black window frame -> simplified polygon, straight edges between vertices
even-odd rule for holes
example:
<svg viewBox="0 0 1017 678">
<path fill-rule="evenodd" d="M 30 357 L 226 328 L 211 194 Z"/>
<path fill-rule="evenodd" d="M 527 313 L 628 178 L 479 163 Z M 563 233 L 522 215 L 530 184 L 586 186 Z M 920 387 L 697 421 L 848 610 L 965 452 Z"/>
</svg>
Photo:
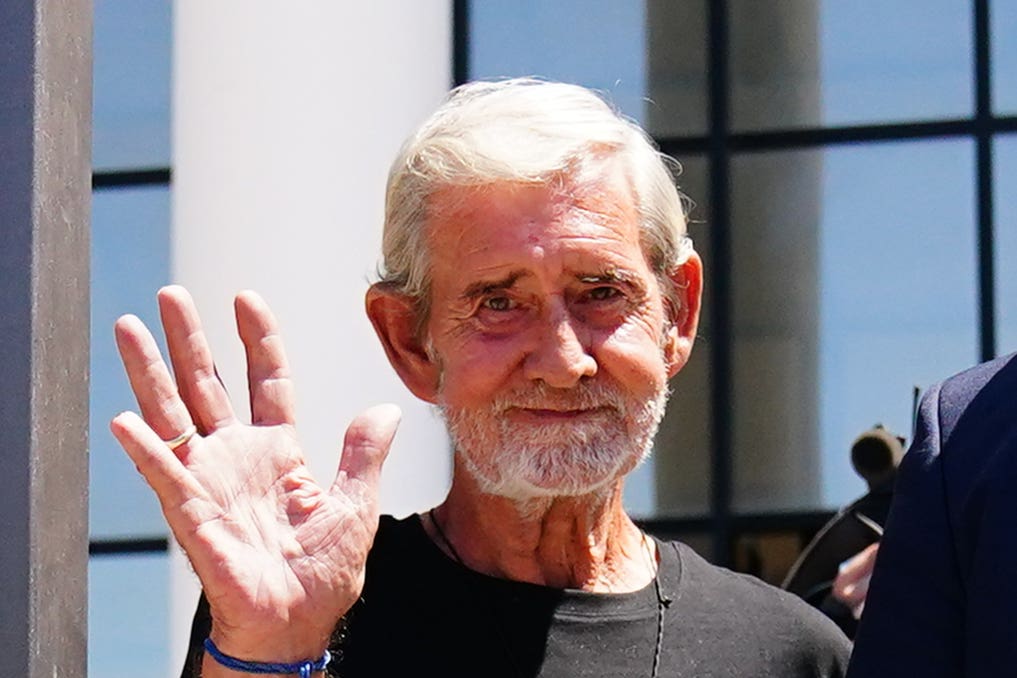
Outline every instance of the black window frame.
<svg viewBox="0 0 1017 678">
<path fill-rule="evenodd" d="M 657 137 L 661 150 L 678 158 L 692 154 L 704 156 L 709 164 L 708 196 L 711 213 L 710 244 L 713 254 L 711 313 L 711 437 L 710 502 L 708 515 L 682 518 L 654 518 L 641 521 L 644 527 L 663 536 L 709 536 L 714 562 L 732 566 L 737 540 L 777 532 L 797 532 L 804 542 L 835 513 L 825 510 L 769 513 L 735 512 L 732 501 L 733 463 L 731 407 L 732 397 L 732 274 L 730 262 L 731 160 L 738 152 L 818 148 L 891 141 L 957 138 L 975 142 L 976 220 L 978 251 L 978 336 L 981 361 L 996 357 L 995 229 L 992 143 L 998 135 L 1017 132 L 1017 115 L 994 115 L 991 100 L 990 0 L 972 0 L 974 60 L 975 108 L 972 116 L 944 120 L 737 132 L 731 131 L 729 74 L 730 28 L 727 0 L 708 0 L 708 129 L 705 135 Z M 93 192 L 144 186 L 172 186 L 171 167 L 153 167 L 93 172 Z M 470 0 L 453 0 L 453 85 L 468 81 L 470 73 Z M 169 540 L 163 536 L 90 540 L 89 556 L 167 552 Z"/>
</svg>

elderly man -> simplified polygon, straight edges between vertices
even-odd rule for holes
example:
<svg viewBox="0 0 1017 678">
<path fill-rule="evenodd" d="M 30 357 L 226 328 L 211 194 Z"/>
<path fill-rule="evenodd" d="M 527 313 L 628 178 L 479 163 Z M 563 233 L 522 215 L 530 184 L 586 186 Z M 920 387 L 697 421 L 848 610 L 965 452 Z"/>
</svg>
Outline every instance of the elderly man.
<svg viewBox="0 0 1017 678">
<path fill-rule="evenodd" d="M 195 620 L 194 660 L 183 675 L 230 676 L 259 672 L 308 676 L 320 671 L 331 649 L 339 676 L 839 676 L 846 663 L 847 643 L 831 623 L 798 601 L 756 581 L 709 565 L 683 544 L 658 542 L 639 530 L 621 507 L 624 478 L 650 451 L 672 378 L 690 357 L 700 309 L 701 263 L 686 236 L 682 204 L 666 164 L 641 130 L 582 87 L 525 79 L 460 87 L 406 144 L 391 171 L 387 193 L 382 278 L 367 294 L 366 309 L 392 365 L 411 392 L 441 409 L 455 448 L 454 479 L 445 503 L 419 516 L 377 519 L 376 482 L 399 415 L 388 405 L 366 411 L 348 429 L 339 472 L 328 490 L 310 477 L 294 431 L 293 390 L 275 320 L 259 296 L 242 292 L 236 299 L 237 326 L 247 354 L 253 423 L 239 423 L 216 376 L 195 308 L 182 288 L 166 288 L 158 297 L 176 384 L 145 327 L 133 316 L 119 320 L 115 334 L 143 416 L 121 414 L 111 428 L 160 498 L 168 522 L 201 580 L 205 596 Z"/>
</svg>

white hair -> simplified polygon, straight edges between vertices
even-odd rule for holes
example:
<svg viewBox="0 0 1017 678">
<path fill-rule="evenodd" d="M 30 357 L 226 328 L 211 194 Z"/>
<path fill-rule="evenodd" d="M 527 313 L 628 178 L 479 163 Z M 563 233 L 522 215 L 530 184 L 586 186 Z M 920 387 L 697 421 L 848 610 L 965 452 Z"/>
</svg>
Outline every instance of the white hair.
<svg viewBox="0 0 1017 678">
<path fill-rule="evenodd" d="M 658 151 L 650 138 L 637 124 L 617 112 L 597 94 L 580 86 L 528 78 L 467 83 L 451 91 L 445 103 L 406 141 L 391 168 L 388 179 L 380 280 L 417 300 L 421 322 L 427 316 L 430 267 L 424 231 L 429 211 L 443 209 L 431 200 L 439 189 L 478 187 L 507 183 L 551 185 L 576 178 L 608 159 L 621 161 L 636 200 L 644 255 L 660 281 L 665 298 L 674 301 L 675 295 L 668 274 L 686 260 L 692 250 L 687 234 L 683 201 L 675 186 L 672 171 L 678 164 Z"/>
</svg>

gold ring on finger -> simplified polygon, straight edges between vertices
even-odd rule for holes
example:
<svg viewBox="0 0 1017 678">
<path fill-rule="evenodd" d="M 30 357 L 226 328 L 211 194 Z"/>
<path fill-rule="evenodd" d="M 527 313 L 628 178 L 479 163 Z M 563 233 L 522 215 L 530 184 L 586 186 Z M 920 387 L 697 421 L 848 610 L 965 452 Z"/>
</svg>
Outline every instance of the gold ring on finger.
<svg viewBox="0 0 1017 678">
<path fill-rule="evenodd" d="M 179 435 L 171 439 L 162 441 L 168 446 L 170 450 L 175 450 L 188 442 L 197 432 L 196 426 L 192 423 Z"/>
</svg>

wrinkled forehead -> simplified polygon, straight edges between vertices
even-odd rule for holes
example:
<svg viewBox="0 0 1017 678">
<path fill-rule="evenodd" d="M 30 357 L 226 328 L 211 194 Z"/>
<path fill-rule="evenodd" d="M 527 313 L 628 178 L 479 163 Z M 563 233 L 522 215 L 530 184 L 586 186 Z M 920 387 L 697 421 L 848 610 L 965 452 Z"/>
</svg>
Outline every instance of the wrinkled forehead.
<svg viewBox="0 0 1017 678">
<path fill-rule="evenodd" d="M 539 181 L 496 181 L 472 185 L 440 186 L 432 190 L 427 202 L 426 241 L 431 242 L 438 231 L 452 228 L 466 230 L 495 221 L 517 224 L 527 216 L 552 222 L 569 210 L 585 212 L 591 220 L 623 222 L 638 225 L 638 207 L 635 192 L 625 164 L 615 157 L 609 157 L 576 164 L 567 171 L 551 173 Z"/>
<path fill-rule="evenodd" d="M 426 243 L 431 269 L 431 292 L 435 298 L 446 299 L 475 284 L 494 285 L 496 281 L 525 280 L 552 288 L 587 277 L 603 276 L 613 271 L 626 271 L 628 275 L 643 277 L 650 276 L 650 266 L 643 252 L 636 210 L 625 182 L 605 180 L 592 184 L 572 186 L 494 185 L 483 191 L 471 191 L 464 197 L 453 192 L 447 204 L 456 206 L 430 220 Z"/>
</svg>

